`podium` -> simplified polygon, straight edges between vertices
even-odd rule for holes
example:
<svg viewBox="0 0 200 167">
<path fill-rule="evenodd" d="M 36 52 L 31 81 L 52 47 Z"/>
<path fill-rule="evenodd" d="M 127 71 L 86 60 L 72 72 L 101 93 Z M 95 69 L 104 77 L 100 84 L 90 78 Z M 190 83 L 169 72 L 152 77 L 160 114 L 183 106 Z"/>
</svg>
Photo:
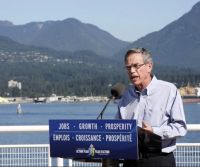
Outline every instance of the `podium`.
<svg viewBox="0 0 200 167">
<path fill-rule="evenodd" d="M 49 120 L 49 130 L 50 152 L 50 157 L 58 157 L 71 159 L 88 162 L 95 162 L 110 163 L 106 161 L 109 159 L 114 159 L 118 160 L 129 159 L 135 160 L 139 158 L 138 155 L 138 135 L 137 129 L 136 120 L 98 120 Z"/>
</svg>

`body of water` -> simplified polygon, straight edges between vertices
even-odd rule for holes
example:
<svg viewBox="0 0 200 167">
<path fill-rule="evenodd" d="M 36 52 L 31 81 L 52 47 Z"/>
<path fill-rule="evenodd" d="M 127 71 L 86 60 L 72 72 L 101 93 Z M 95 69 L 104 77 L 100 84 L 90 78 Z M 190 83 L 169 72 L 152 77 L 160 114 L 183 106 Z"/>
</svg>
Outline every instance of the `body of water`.
<svg viewBox="0 0 200 167">
<path fill-rule="evenodd" d="M 105 103 L 85 103 L 44 103 L 40 104 L 30 103 L 21 104 L 22 115 L 16 113 L 17 108 L 17 104 L 4 104 L 0 105 L 0 126 L 11 125 L 48 125 L 49 119 L 96 119 L 99 114 L 104 107 Z M 2 133 L 0 136 L 0 144 L 36 144 L 49 143 L 49 137 L 48 133 L 40 132 L 27 132 L 19 133 L 15 132 L 13 133 Z M 184 104 L 184 106 L 187 124 L 199 124 L 200 112 L 200 104 L 196 103 Z M 200 132 L 190 132 L 184 137 L 179 139 L 178 142 L 200 142 Z M 104 115 L 103 119 L 113 119 L 115 114 L 117 110 L 117 105 L 114 103 L 110 103 L 106 109 Z"/>
</svg>

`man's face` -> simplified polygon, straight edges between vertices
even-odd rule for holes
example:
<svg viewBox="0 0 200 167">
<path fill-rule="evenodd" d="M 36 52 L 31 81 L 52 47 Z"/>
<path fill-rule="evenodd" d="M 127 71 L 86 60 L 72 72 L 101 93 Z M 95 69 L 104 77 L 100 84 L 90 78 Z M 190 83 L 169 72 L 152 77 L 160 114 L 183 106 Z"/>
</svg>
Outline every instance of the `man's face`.
<svg viewBox="0 0 200 167">
<path fill-rule="evenodd" d="M 131 53 L 127 58 L 126 63 L 126 67 L 130 81 L 140 90 L 144 89 L 150 82 L 151 80 L 151 75 L 152 65 L 151 63 L 147 63 L 145 64 L 142 57 L 141 53 Z"/>
</svg>

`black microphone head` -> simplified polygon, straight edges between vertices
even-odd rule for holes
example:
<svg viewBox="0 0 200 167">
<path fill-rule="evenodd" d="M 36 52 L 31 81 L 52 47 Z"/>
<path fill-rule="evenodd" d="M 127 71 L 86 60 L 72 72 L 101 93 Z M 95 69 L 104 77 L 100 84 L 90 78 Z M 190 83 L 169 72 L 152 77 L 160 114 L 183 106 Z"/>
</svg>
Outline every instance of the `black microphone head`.
<svg viewBox="0 0 200 167">
<path fill-rule="evenodd" d="M 111 89 L 111 93 L 112 97 L 116 98 L 114 99 L 119 99 L 122 95 L 125 90 L 125 88 L 126 88 L 124 84 L 120 83 L 118 83 L 114 85 Z"/>
</svg>

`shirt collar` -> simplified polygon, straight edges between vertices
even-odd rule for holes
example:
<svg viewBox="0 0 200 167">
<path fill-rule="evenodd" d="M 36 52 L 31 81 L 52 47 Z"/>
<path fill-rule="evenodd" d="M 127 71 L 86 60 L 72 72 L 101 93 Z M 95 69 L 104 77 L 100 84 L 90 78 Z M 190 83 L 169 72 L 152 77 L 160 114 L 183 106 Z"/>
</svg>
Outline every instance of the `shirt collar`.
<svg viewBox="0 0 200 167">
<path fill-rule="evenodd" d="M 137 90 L 135 86 L 133 86 L 134 90 L 134 94 L 140 95 L 138 94 L 148 95 L 148 96 L 153 93 L 153 91 L 156 87 L 157 78 L 154 76 L 153 76 L 151 81 L 147 87 L 141 92 Z"/>
<path fill-rule="evenodd" d="M 152 94 L 156 87 L 156 84 L 158 80 L 157 79 L 154 75 L 151 81 L 147 87 L 146 89 L 147 91 L 147 95 L 148 95 Z"/>
</svg>

